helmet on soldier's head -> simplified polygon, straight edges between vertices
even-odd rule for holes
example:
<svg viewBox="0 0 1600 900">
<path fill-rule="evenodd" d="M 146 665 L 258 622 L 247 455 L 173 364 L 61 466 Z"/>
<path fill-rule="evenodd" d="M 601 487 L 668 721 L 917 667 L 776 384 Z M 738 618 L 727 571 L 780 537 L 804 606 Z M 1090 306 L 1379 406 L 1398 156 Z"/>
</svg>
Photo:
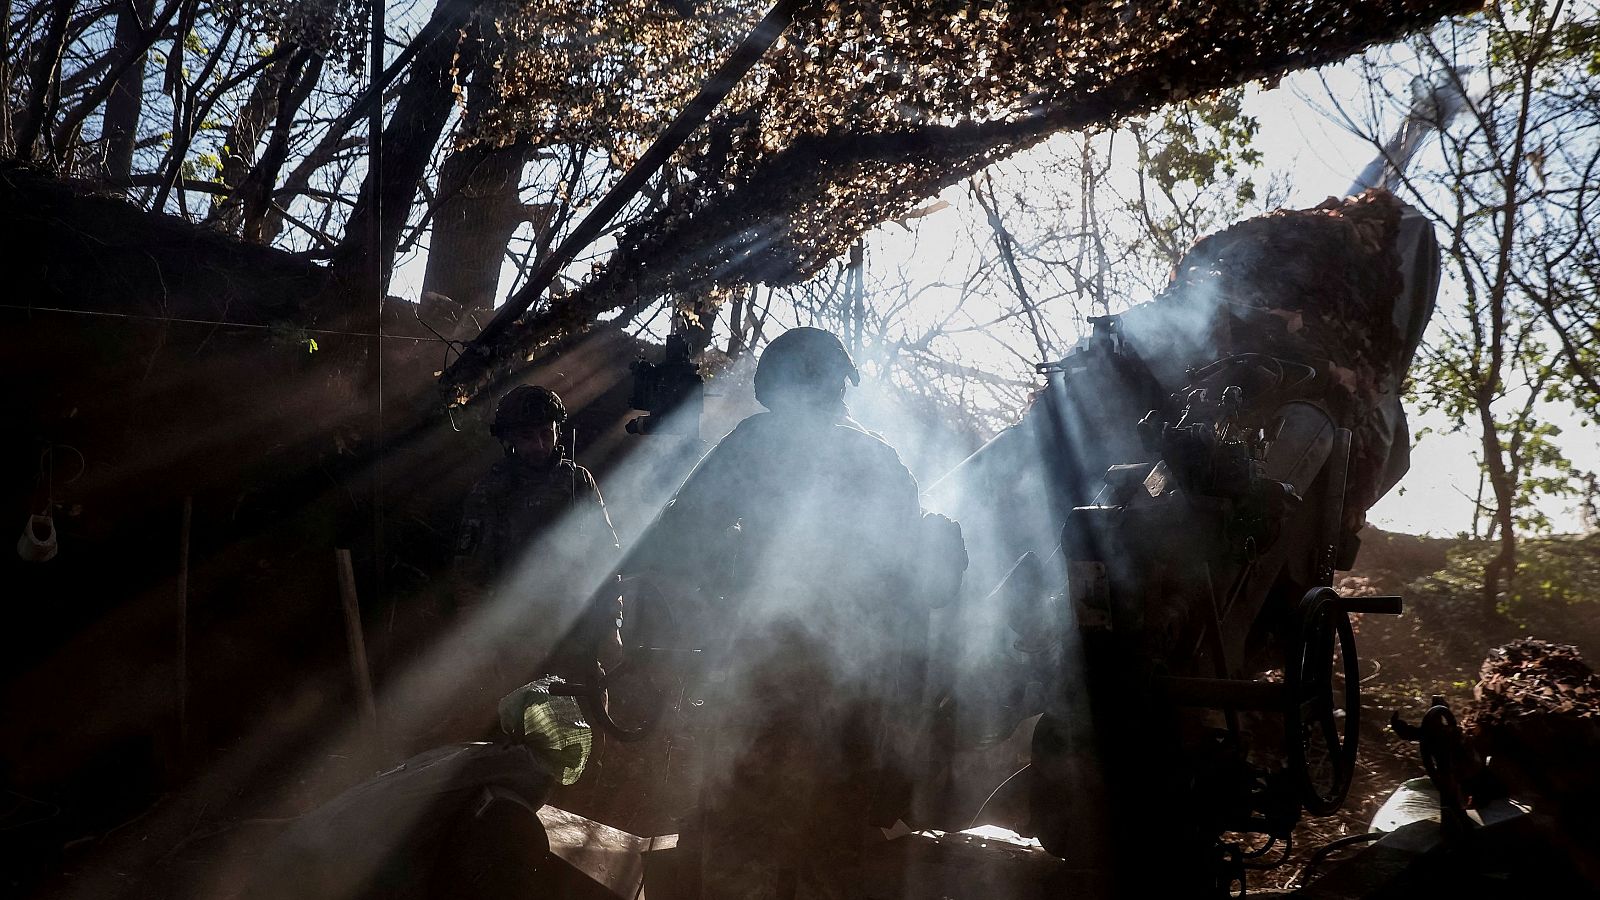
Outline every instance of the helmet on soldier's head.
<svg viewBox="0 0 1600 900">
<path fill-rule="evenodd" d="M 842 392 L 845 380 L 859 387 L 860 375 L 847 349 L 835 334 L 813 327 L 797 327 L 787 331 L 773 340 L 761 355 L 754 376 L 754 390 L 757 401 L 769 409 L 790 399 L 802 403 L 835 400 Z"/>
<path fill-rule="evenodd" d="M 526 425 L 562 424 L 568 415 L 561 399 L 555 392 L 541 386 L 519 385 L 504 395 L 497 404 L 493 421 L 490 427 L 490 434 L 503 440 L 516 427 Z"/>
</svg>

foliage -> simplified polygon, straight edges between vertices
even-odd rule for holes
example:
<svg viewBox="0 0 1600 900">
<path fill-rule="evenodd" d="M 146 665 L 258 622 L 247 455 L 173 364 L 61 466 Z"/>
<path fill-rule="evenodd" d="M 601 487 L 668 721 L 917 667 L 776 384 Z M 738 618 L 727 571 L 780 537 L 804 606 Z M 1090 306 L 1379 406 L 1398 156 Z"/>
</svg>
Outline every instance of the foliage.
<svg viewBox="0 0 1600 900">
<path fill-rule="evenodd" d="M 1577 497 L 1586 476 L 1564 455 L 1559 421 L 1574 413 L 1585 427 L 1600 423 L 1600 372 L 1595 365 L 1600 336 L 1593 325 L 1600 306 L 1594 262 L 1600 255 L 1591 223 L 1600 217 L 1600 200 L 1591 184 L 1600 162 L 1600 105 L 1584 69 L 1595 51 L 1585 41 L 1600 22 L 1600 4 L 1526 1 L 1491 7 L 1483 17 L 1451 22 L 1416 40 L 1412 60 L 1369 61 L 1362 67 L 1372 90 L 1372 111 L 1362 124 L 1375 146 L 1387 147 L 1379 120 L 1403 113 L 1415 100 L 1408 93 L 1389 90 L 1408 71 L 1413 84 L 1437 84 L 1460 95 L 1463 110 L 1445 134 L 1439 151 L 1405 181 L 1405 193 L 1441 228 L 1446 270 L 1440 311 L 1411 389 L 1418 400 L 1478 436 L 1486 490 L 1478 498 L 1483 529 L 1475 522 L 1474 533 L 1495 536 L 1499 546 L 1482 582 L 1488 596 L 1521 590 L 1506 583 L 1519 575 L 1518 533 L 1546 531 L 1551 523 L 1535 504 L 1537 497 Z"/>
<path fill-rule="evenodd" d="M 1157 119 L 1151 141 L 1140 146 L 1140 163 L 1163 190 L 1171 192 L 1180 182 L 1203 188 L 1222 178 L 1232 179 L 1239 176 L 1242 168 L 1258 165 L 1262 154 L 1250 145 L 1259 130 L 1259 121 L 1242 113 L 1243 90 L 1236 89 L 1170 108 Z M 1247 179 L 1238 185 L 1239 200 L 1248 201 L 1254 197 L 1254 183 Z"/>
<path fill-rule="evenodd" d="M 234 0 L 220 5 L 216 12 L 220 19 L 236 18 L 244 23 L 250 35 L 269 45 L 282 44 L 310 47 L 332 60 L 342 62 L 350 75 L 364 72 L 367 56 L 366 47 L 370 34 L 371 0 Z"/>
<path fill-rule="evenodd" d="M 1128 211 L 1139 221 L 1141 240 L 1171 269 L 1194 241 L 1244 216 L 1258 199 L 1258 187 L 1248 171 L 1261 162 L 1261 152 L 1252 145 L 1260 122 L 1242 112 L 1244 90 L 1235 89 L 1170 107 L 1148 121 L 1133 121 L 1129 129 L 1136 146 L 1139 175 L 1137 195 L 1126 200 Z"/>
<path fill-rule="evenodd" d="M 1491 611 L 1516 627 L 1552 638 L 1567 634 L 1575 622 L 1593 618 L 1600 609 L 1600 533 L 1580 537 L 1555 537 L 1522 541 L 1517 574 L 1509 591 L 1498 596 Z M 1480 604 L 1485 572 L 1497 549 L 1483 542 L 1463 542 L 1449 552 L 1446 567 L 1413 583 L 1407 590 L 1425 602 L 1473 606 Z"/>
</svg>

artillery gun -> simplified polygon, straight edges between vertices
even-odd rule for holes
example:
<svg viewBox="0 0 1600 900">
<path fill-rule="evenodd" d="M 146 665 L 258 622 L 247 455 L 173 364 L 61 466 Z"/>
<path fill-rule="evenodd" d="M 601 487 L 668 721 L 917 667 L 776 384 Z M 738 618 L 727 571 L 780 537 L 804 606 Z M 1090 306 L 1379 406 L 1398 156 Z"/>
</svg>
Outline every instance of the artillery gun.
<svg viewBox="0 0 1600 900">
<path fill-rule="evenodd" d="M 955 635 L 1002 631 L 1002 643 L 951 655 L 964 661 L 1009 656 L 1013 684 L 999 688 L 979 677 L 980 737 L 997 734 L 1023 714 L 1038 714 L 1026 773 L 1027 821 L 1017 826 L 1076 867 L 1099 870 L 1102 894 L 1196 896 L 1242 888 L 1247 870 L 1286 860 L 1300 815 L 1327 815 L 1341 807 L 1352 781 L 1361 726 L 1360 680 L 1352 613 L 1400 613 L 1400 597 L 1340 597 L 1333 575 L 1353 565 L 1366 512 L 1409 468 L 1409 435 L 1399 396 L 1438 292 L 1440 252 L 1429 222 L 1386 192 L 1428 134 L 1444 127 L 1462 106 L 1460 71 L 1415 84 L 1416 102 L 1396 136 L 1350 188 L 1351 198 L 1244 222 L 1198 243 L 1179 263 L 1172 283 L 1157 301 L 1090 321 L 1092 332 L 1066 358 L 1037 367 L 1047 382 L 1026 414 L 929 491 L 934 504 L 963 523 L 969 542 L 969 589 L 996 588 L 949 629 Z M 1151 866 L 1149 849 L 1160 848 L 1167 862 Z M 948 677 L 959 699 L 963 674 Z"/>
<path fill-rule="evenodd" d="M 1437 290 L 1437 248 L 1424 220 L 1383 192 L 1245 223 L 1197 245 L 1164 297 L 1122 315 L 1092 319 L 1092 332 L 1067 358 L 1038 367 L 1048 381 L 1025 416 L 929 491 L 936 506 L 964 523 L 973 564 L 968 576 L 975 599 L 953 633 L 1002 633 L 986 650 L 951 651 L 967 671 L 986 653 L 1010 658 L 1010 685 L 952 671 L 953 696 L 982 711 L 954 728 L 993 738 L 1025 715 L 1038 715 L 1026 777 L 1028 821 L 1009 823 L 1073 865 L 1094 870 L 1109 894 L 1202 894 L 1242 884 L 1247 867 L 1283 860 L 1301 813 L 1324 816 L 1340 808 L 1352 779 L 1360 730 L 1360 681 L 1351 613 L 1400 613 L 1400 597 L 1340 597 L 1333 574 L 1352 566 L 1366 509 L 1406 471 L 1408 438 L 1397 395 Z M 1295 244 L 1320 246 L 1294 257 L 1283 252 Z M 1150 866 L 1150 849 L 1158 847 L 1168 863 Z"/>
</svg>

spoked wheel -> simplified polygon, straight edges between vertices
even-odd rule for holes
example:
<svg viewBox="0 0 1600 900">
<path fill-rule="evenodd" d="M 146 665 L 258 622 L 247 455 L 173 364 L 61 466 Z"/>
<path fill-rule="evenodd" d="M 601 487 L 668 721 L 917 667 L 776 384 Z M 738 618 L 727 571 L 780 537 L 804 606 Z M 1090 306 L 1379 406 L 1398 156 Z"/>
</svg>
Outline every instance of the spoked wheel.
<svg viewBox="0 0 1600 900">
<path fill-rule="evenodd" d="M 1359 737 L 1360 681 L 1353 629 L 1336 591 L 1325 587 L 1311 590 L 1301 602 L 1291 626 L 1284 669 L 1288 700 L 1285 710 L 1285 735 L 1290 772 L 1298 787 L 1302 805 L 1311 815 L 1327 815 L 1338 809 L 1347 795 L 1353 776 Z"/>
</svg>

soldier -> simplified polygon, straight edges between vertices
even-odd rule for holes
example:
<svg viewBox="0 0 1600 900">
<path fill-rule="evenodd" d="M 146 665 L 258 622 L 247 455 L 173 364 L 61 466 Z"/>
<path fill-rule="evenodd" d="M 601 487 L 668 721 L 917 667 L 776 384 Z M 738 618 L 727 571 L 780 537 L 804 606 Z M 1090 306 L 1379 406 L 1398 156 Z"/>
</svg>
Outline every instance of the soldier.
<svg viewBox="0 0 1600 900">
<path fill-rule="evenodd" d="M 614 566 L 619 545 L 596 483 L 588 470 L 564 457 L 560 437 L 567 410 L 558 394 L 542 386 L 521 385 L 508 392 L 498 403 L 489 432 L 500 441 L 505 454 L 472 489 L 464 505 L 453 572 L 457 611 L 486 617 L 493 646 L 477 664 L 483 669 L 472 686 L 481 696 L 470 704 L 475 719 L 491 722 L 495 698 L 533 676 L 539 662 L 555 673 L 585 673 L 598 653 L 607 657 L 619 650 L 620 597 L 600 608 L 582 609 L 600 574 Z"/>
<path fill-rule="evenodd" d="M 708 700 L 715 723 L 701 800 L 702 881 L 705 898 L 848 897 L 858 888 L 858 862 L 868 824 L 891 825 L 899 810 L 883 788 L 900 742 L 892 741 L 921 696 L 921 654 L 926 645 L 927 608 L 954 593 L 966 561 L 958 525 L 920 511 L 916 481 L 889 445 L 850 418 L 843 400 L 846 383 L 859 384 L 859 372 L 838 337 L 815 328 L 795 328 L 772 341 L 754 374 L 756 398 L 770 411 L 746 418 L 695 469 L 652 530 L 646 570 L 672 586 L 698 588 L 705 604 L 703 629 L 722 638 L 720 685 Z"/>
</svg>

